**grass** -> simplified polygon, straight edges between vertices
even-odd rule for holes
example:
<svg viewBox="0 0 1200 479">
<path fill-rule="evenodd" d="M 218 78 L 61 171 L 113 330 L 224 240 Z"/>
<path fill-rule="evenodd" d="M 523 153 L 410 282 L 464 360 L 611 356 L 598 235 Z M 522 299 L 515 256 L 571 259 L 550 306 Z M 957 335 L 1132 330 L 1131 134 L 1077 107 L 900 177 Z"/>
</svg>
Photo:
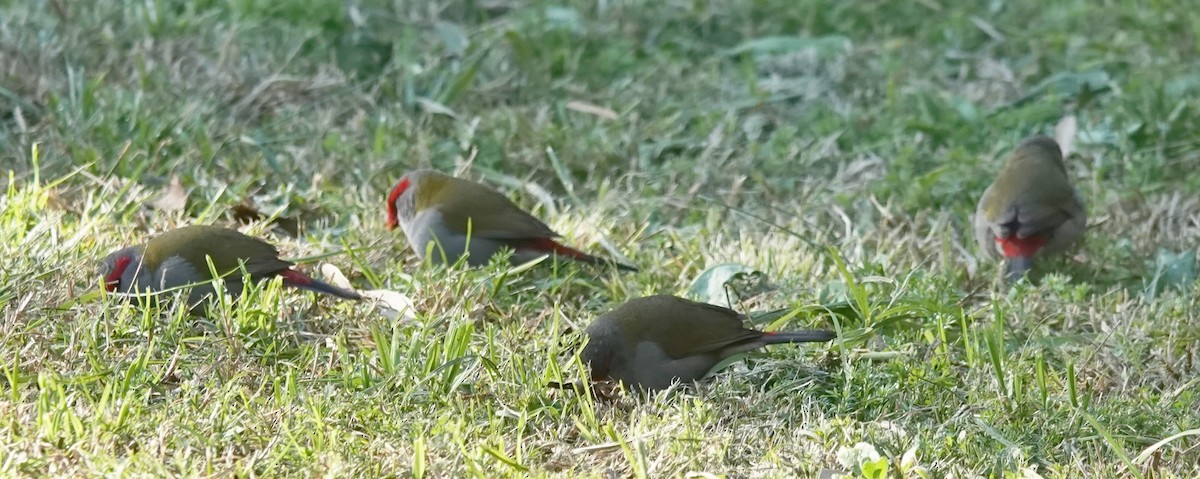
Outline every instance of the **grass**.
<svg viewBox="0 0 1200 479">
<path fill-rule="evenodd" d="M 1167 1 L 844 2 L 767 0 L 751 2 L 528 1 L 406 2 L 295 0 L 76 2 L 6 2 L 0 9 L 0 169 L 8 171 L 0 204 L 0 374 L 0 476 L 808 477 L 837 470 L 858 477 L 1195 477 L 1200 474 L 1196 243 L 1200 233 L 1200 121 L 1195 57 L 1200 47 L 1200 18 Z M 700 387 L 600 404 L 544 385 L 586 377 L 573 355 L 588 320 L 627 299 L 660 291 L 723 300 L 707 269 L 730 262 L 759 273 L 757 285 L 732 284 L 739 310 L 790 310 L 781 327 L 837 327 L 844 340 L 824 347 L 778 347 L 734 364 Z M 158 310 L 99 294 L 95 266 L 107 252 L 182 224 L 238 224 L 250 211 L 264 216 L 241 228 L 277 243 L 288 257 L 335 264 L 360 288 L 401 291 L 416 304 L 412 321 L 394 320 L 370 305 L 337 302 L 265 283 L 238 307 L 222 303 L 206 320 L 177 309 Z M 385 193 L 404 170 L 430 166 L 494 184 L 586 250 L 624 255 L 643 270 L 633 275 L 575 266 L 444 268 L 419 264 L 400 236 L 383 229 Z M 1003 154 L 1025 135 L 1048 134 L 1068 114 L 1079 120 L 1069 170 L 1089 206 L 1089 237 L 1074 255 L 1044 264 L 1037 284 L 1001 288 L 998 265 L 979 254 L 967 231 L 968 217 Z M 150 208 L 175 174 L 188 192 L 183 210 Z"/>
</svg>

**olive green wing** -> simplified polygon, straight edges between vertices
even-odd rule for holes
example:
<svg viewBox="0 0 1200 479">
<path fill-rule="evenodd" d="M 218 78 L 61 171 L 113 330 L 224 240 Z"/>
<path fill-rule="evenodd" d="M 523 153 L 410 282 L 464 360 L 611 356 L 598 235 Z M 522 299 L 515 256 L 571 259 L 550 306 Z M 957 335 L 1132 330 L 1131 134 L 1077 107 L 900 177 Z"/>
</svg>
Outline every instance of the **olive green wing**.
<svg viewBox="0 0 1200 479">
<path fill-rule="evenodd" d="M 555 237 L 560 236 L 544 223 L 519 207 L 503 194 L 479 184 L 458 178 L 450 178 L 447 186 L 439 189 L 431 199 L 433 204 L 437 205 L 448 227 L 465 235 L 469 230 L 472 236 L 494 239 L 521 239 Z"/>
<path fill-rule="evenodd" d="M 165 233 L 153 239 L 146 246 L 146 260 L 151 264 L 159 264 L 172 256 L 180 256 L 200 271 L 208 271 L 207 258 L 211 258 L 213 265 L 218 273 L 224 275 L 236 271 L 244 263 L 247 272 L 256 277 L 271 275 L 290 267 L 292 263 L 279 258 L 277 249 L 271 244 L 230 229 L 213 226 L 190 226 Z"/>
<path fill-rule="evenodd" d="M 1078 194 L 1070 182 L 1057 147 L 1050 148 L 1037 142 L 1028 142 L 1014 151 L 1011 159 L 981 200 L 979 211 L 987 223 L 994 226 L 1003 225 L 1016 221 L 1020 226 L 1016 234 L 1023 238 L 1050 230 L 1067 221 L 1083 214 L 1083 206 Z"/>
<path fill-rule="evenodd" d="M 702 354 L 717 354 L 736 344 L 757 340 L 762 336 L 761 332 L 744 328 L 742 315 L 731 309 L 671 296 L 660 296 L 641 315 L 659 315 L 669 311 L 676 320 L 672 321 L 665 318 L 656 318 L 639 323 L 648 330 L 641 337 L 656 338 L 666 354 L 673 359 Z"/>
<path fill-rule="evenodd" d="M 1023 238 L 1049 231 L 1072 219 L 1083 215 L 1083 207 L 1075 190 L 1064 177 L 1060 179 L 1046 178 L 1035 181 L 1035 187 L 1031 188 L 1027 195 L 1016 203 L 1016 218 L 1020 225 L 1016 235 Z"/>
</svg>

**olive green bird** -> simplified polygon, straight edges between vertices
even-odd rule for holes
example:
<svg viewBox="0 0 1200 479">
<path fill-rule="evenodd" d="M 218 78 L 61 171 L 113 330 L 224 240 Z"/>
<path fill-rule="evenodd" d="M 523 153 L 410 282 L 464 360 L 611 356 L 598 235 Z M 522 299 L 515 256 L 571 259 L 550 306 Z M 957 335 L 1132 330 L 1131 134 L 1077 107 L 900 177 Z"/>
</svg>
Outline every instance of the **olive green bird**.
<svg viewBox="0 0 1200 479">
<path fill-rule="evenodd" d="M 561 236 L 544 223 L 519 207 L 501 193 L 481 184 L 447 175 L 423 168 L 404 175 L 392 189 L 386 202 L 386 225 L 388 229 L 401 228 L 418 258 L 425 259 L 427 250 L 433 245 L 431 262 L 455 261 L 465 253 L 469 266 L 485 265 L 492 256 L 504 249 L 512 250 L 511 262 L 517 265 L 547 255 L 552 255 L 588 264 L 611 265 L 621 270 L 636 271 L 634 267 L 591 255 L 565 245 L 555 239 Z"/>
<path fill-rule="evenodd" d="M 655 295 L 631 300 L 594 320 L 586 330 L 588 341 L 580 355 L 581 360 L 589 365 L 592 381 L 618 380 L 630 387 L 651 391 L 664 389 L 676 382 L 687 383 L 701 379 L 722 360 L 734 355 L 774 344 L 830 341 L 836 338 L 836 332 L 824 330 L 809 330 L 778 332 L 767 332 L 745 328 L 745 316 L 727 308 L 668 295 Z"/>
<path fill-rule="evenodd" d="M 243 266 L 251 281 L 257 281 L 277 276 L 282 277 L 284 285 L 353 300 L 362 299 L 357 292 L 339 288 L 312 278 L 292 268 L 293 263 L 279 258 L 279 253 L 273 245 L 233 230 L 215 226 L 198 225 L 184 227 L 160 234 L 141 245 L 126 247 L 109 254 L 101 264 L 100 274 L 104 279 L 104 288 L 110 292 L 133 293 L 148 293 L 192 285 L 188 296 L 189 304 L 194 307 L 201 304 L 215 293 L 209 262 L 210 258 L 217 274 L 223 277 L 228 293 L 235 298 L 241 294 L 244 277 L 238 273 Z"/>
<path fill-rule="evenodd" d="M 1082 198 L 1069 179 L 1059 145 L 1053 139 L 1043 136 L 1036 136 L 1024 139 L 1010 155 L 1005 166 L 980 199 L 973 222 L 974 233 L 981 249 L 989 254 L 1004 258 L 1008 264 L 1006 277 L 1010 282 L 1019 279 L 1031 269 L 1036 258 L 1062 253 L 1082 238 L 1086 227 L 1087 218 Z"/>
</svg>

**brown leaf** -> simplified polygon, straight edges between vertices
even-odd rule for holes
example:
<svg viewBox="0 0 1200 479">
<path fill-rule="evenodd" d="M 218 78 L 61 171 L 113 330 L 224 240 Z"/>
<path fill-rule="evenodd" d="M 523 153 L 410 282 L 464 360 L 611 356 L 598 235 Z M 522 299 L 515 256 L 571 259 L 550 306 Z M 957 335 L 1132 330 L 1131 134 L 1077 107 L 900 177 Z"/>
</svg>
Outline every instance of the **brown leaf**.
<svg viewBox="0 0 1200 479">
<path fill-rule="evenodd" d="M 244 224 L 248 224 L 260 220 L 264 217 L 248 200 L 234 206 L 231 210 L 231 213 L 235 221 Z"/>
<path fill-rule="evenodd" d="M 178 175 L 172 175 L 170 182 L 163 194 L 151 203 L 152 208 L 162 211 L 181 211 L 186 207 L 187 199 L 187 193 L 180 181 Z"/>
<path fill-rule="evenodd" d="M 234 220 L 242 224 L 249 224 L 266 218 L 266 216 L 257 209 L 250 199 L 245 199 L 243 202 L 231 208 L 230 213 Z M 272 225 L 277 227 L 290 236 L 295 237 L 299 237 L 299 219 L 280 216 L 275 218 L 271 222 Z"/>
<path fill-rule="evenodd" d="M 55 187 L 48 190 L 46 196 L 46 201 L 49 208 L 60 210 L 66 210 L 70 207 L 71 203 L 63 194 L 63 189 L 59 187 Z"/>
</svg>

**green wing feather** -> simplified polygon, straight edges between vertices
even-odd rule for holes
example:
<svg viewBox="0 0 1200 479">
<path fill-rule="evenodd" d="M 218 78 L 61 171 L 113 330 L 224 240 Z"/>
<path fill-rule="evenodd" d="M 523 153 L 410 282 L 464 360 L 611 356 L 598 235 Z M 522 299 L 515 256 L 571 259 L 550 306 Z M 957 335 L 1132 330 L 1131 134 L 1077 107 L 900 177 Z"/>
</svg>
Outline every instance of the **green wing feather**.
<svg viewBox="0 0 1200 479">
<path fill-rule="evenodd" d="M 421 191 L 422 197 L 417 199 L 418 208 L 436 205 L 448 227 L 465 234 L 468 230 L 469 223 L 472 236 L 494 239 L 523 239 L 556 237 L 560 236 L 544 223 L 523 210 L 504 195 L 483 185 L 442 174 L 440 188 L 426 188 Z"/>
<path fill-rule="evenodd" d="M 727 308 L 666 295 L 644 298 L 636 303 L 628 303 L 622 307 L 625 311 L 613 311 L 628 319 L 636 317 L 651 317 L 651 320 L 629 321 L 625 325 L 634 325 L 636 329 L 623 328 L 628 338 L 652 338 L 657 340 L 669 357 L 678 358 L 701 354 L 717 354 L 733 346 L 760 339 L 762 332 L 745 328 L 740 314 Z M 671 321 L 661 315 L 668 312 L 681 320 Z"/>
<path fill-rule="evenodd" d="M 215 226 L 197 225 L 177 229 L 162 234 L 148 241 L 145 251 L 144 262 L 151 267 L 156 267 L 171 256 L 181 256 L 200 272 L 208 271 L 206 256 L 211 258 L 218 273 L 223 275 L 237 270 L 243 262 L 248 273 L 255 277 L 267 276 L 289 268 L 293 263 L 280 259 L 277 249 L 273 245 L 230 229 Z"/>
</svg>

